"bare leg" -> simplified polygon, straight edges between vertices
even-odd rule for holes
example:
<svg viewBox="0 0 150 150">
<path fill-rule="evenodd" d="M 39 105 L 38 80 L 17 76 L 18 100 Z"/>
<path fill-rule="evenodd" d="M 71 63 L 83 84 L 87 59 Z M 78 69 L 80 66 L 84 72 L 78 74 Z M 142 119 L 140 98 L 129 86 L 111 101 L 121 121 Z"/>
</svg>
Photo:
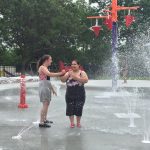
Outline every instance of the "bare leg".
<svg viewBox="0 0 150 150">
<path fill-rule="evenodd" d="M 77 123 L 77 127 L 81 128 L 79 127 L 81 127 L 80 120 L 81 122 L 81 117 L 79 116 L 76 117 Z"/>
<path fill-rule="evenodd" d="M 74 116 L 69 116 L 71 126 L 69 127 L 74 128 Z"/>
<path fill-rule="evenodd" d="M 45 122 L 47 120 L 47 116 L 48 110 L 50 103 L 48 101 L 47 104 L 45 108 Z"/>
<path fill-rule="evenodd" d="M 44 103 L 43 101 L 43 106 L 41 110 L 41 114 L 40 117 L 41 115 L 40 122 L 40 123 L 44 123 L 45 119 L 46 121 L 47 115 L 48 110 L 49 102 L 45 101 Z"/>
</svg>

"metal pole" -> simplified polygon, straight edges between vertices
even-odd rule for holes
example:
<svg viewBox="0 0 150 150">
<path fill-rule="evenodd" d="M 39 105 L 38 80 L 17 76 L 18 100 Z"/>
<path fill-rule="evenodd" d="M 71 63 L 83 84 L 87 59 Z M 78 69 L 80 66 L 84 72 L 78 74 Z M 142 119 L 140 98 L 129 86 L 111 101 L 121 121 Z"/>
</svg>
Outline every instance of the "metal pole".
<svg viewBox="0 0 150 150">
<path fill-rule="evenodd" d="M 117 51 L 117 38 L 118 40 L 117 33 L 117 23 L 115 22 L 113 22 L 112 33 L 112 88 L 115 92 L 117 90 L 117 86 L 118 74 L 118 66 Z"/>
</svg>

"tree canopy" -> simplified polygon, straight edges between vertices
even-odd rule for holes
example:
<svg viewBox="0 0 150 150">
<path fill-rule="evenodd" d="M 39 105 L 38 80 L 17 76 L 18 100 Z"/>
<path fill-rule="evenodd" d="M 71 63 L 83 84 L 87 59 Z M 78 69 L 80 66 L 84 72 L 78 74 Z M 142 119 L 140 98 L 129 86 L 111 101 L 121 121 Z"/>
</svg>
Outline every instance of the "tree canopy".
<svg viewBox="0 0 150 150">
<path fill-rule="evenodd" d="M 0 63 L 6 65 L 11 65 L 22 64 L 22 71 L 24 71 L 26 65 L 34 61 L 36 62 L 43 54 L 51 54 L 56 64 L 60 59 L 66 62 L 70 62 L 74 57 L 80 60 L 82 64 L 86 64 L 90 63 L 102 65 L 107 60 L 111 60 L 111 32 L 107 28 L 103 26 L 103 30 L 101 31 L 100 36 L 96 38 L 93 33 L 93 32 L 88 29 L 93 25 L 95 25 L 95 21 L 91 21 L 86 18 L 87 16 L 103 14 L 102 9 L 111 2 L 110 1 L 92 0 L 91 3 L 96 2 L 100 5 L 94 8 L 89 5 L 83 0 L 78 0 L 75 2 L 68 0 L 0 0 L 0 13 L 2 17 L 0 19 Z M 132 43 L 127 44 L 133 37 L 133 35 L 139 34 L 147 31 L 148 30 L 150 15 L 150 0 L 144 0 L 138 1 L 132 0 L 128 1 L 124 0 L 125 1 L 120 0 L 118 4 L 127 6 L 134 5 L 139 5 L 142 7 L 134 14 L 138 20 L 128 29 L 125 28 L 123 16 L 127 14 L 127 12 L 119 12 L 119 19 L 121 20 L 118 25 L 120 33 L 119 40 L 120 43 L 119 50 L 123 51 L 125 46 L 121 44 L 121 41 L 125 39 L 126 43 L 126 47 Z M 103 25 L 103 21 L 99 21 L 99 25 Z"/>
</svg>

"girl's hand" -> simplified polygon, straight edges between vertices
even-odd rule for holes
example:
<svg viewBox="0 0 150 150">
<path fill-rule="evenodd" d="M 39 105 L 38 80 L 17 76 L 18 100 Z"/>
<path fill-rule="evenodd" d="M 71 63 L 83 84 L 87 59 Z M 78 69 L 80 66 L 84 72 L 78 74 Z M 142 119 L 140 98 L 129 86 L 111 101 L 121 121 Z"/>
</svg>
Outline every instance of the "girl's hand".
<svg viewBox="0 0 150 150">
<path fill-rule="evenodd" d="M 57 94 L 55 90 L 53 88 L 52 93 L 53 95 L 57 96 Z"/>
<path fill-rule="evenodd" d="M 72 79 L 77 80 L 80 78 L 76 75 L 72 74 L 71 77 Z"/>
<path fill-rule="evenodd" d="M 57 93 L 51 83 L 50 89 L 51 87 L 51 91 L 53 95 L 57 96 Z"/>
<path fill-rule="evenodd" d="M 69 74 L 72 79 L 77 80 L 80 78 L 76 75 L 72 73 L 74 72 L 70 71 L 69 70 Z"/>
<path fill-rule="evenodd" d="M 61 71 L 61 76 L 65 75 L 66 71 L 64 70 Z"/>
</svg>

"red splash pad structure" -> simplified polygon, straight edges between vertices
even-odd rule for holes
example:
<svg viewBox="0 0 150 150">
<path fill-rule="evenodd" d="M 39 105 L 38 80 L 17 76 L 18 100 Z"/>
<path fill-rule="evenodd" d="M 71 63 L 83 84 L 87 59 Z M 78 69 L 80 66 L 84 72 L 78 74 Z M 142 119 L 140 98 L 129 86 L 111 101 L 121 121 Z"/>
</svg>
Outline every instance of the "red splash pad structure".
<svg viewBox="0 0 150 150">
<path fill-rule="evenodd" d="M 112 30 L 112 19 L 113 18 L 109 17 L 104 20 L 104 24 L 106 25 L 109 30 Z"/>
<path fill-rule="evenodd" d="M 125 16 L 125 18 L 126 26 L 128 27 L 134 22 L 135 18 L 134 16 L 130 15 L 130 11 L 132 10 L 136 10 L 140 7 L 139 6 L 129 7 L 119 6 L 118 4 L 118 0 L 112 0 L 112 1 L 111 5 L 106 8 L 110 8 L 107 10 L 102 10 L 108 14 L 105 16 L 90 16 L 86 18 L 89 19 L 96 19 L 96 25 L 91 27 L 90 29 L 94 29 L 92 31 L 95 33 L 96 37 L 99 35 L 100 30 L 102 30 L 101 26 L 98 25 L 98 19 L 105 19 L 104 22 L 104 23 L 110 31 L 111 29 L 112 31 L 113 22 L 117 22 L 118 20 L 118 11 L 127 10 L 129 12 L 127 16 Z"/>
<path fill-rule="evenodd" d="M 90 27 L 89 29 L 94 32 L 95 36 L 98 37 L 100 33 L 100 32 L 102 29 L 102 27 L 98 25 L 98 19 L 101 19 L 99 18 L 103 19 L 103 18 L 107 19 L 109 17 L 107 16 L 91 16 L 86 18 L 91 19 L 96 19 L 96 22 L 95 26 Z"/>
<path fill-rule="evenodd" d="M 95 36 L 98 37 L 100 33 L 100 32 L 102 29 L 102 27 L 100 26 L 95 26 L 97 25 L 93 26 L 89 29 L 94 32 Z"/>
<path fill-rule="evenodd" d="M 125 15 L 126 27 L 132 26 L 130 25 L 135 21 L 135 17 L 131 15 L 127 15 L 126 17 Z"/>
<path fill-rule="evenodd" d="M 86 18 L 89 19 L 96 19 L 96 24 L 98 27 L 98 19 L 105 19 L 105 20 L 104 24 L 110 29 L 112 29 L 112 88 L 115 92 L 117 89 L 117 85 L 118 75 L 117 77 L 118 72 L 118 68 L 117 64 L 114 60 L 116 59 L 117 53 L 117 41 L 118 37 L 117 30 L 118 26 L 117 28 L 118 16 L 118 11 L 127 10 L 128 10 L 128 15 L 124 18 L 126 18 L 126 26 L 128 27 L 133 23 L 134 19 L 134 17 L 130 15 L 130 11 L 132 10 L 136 10 L 140 7 L 139 6 L 129 7 L 119 6 L 118 4 L 118 0 L 112 0 L 112 1 L 111 5 L 106 8 L 109 10 L 102 10 L 108 14 L 105 16 L 90 16 Z"/>
<path fill-rule="evenodd" d="M 26 88 L 25 79 L 25 75 L 21 75 L 20 80 L 20 104 L 19 102 L 18 108 L 23 108 L 21 109 L 25 108 L 28 108 L 28 105 L 26 103 Z"/>
</svg>

